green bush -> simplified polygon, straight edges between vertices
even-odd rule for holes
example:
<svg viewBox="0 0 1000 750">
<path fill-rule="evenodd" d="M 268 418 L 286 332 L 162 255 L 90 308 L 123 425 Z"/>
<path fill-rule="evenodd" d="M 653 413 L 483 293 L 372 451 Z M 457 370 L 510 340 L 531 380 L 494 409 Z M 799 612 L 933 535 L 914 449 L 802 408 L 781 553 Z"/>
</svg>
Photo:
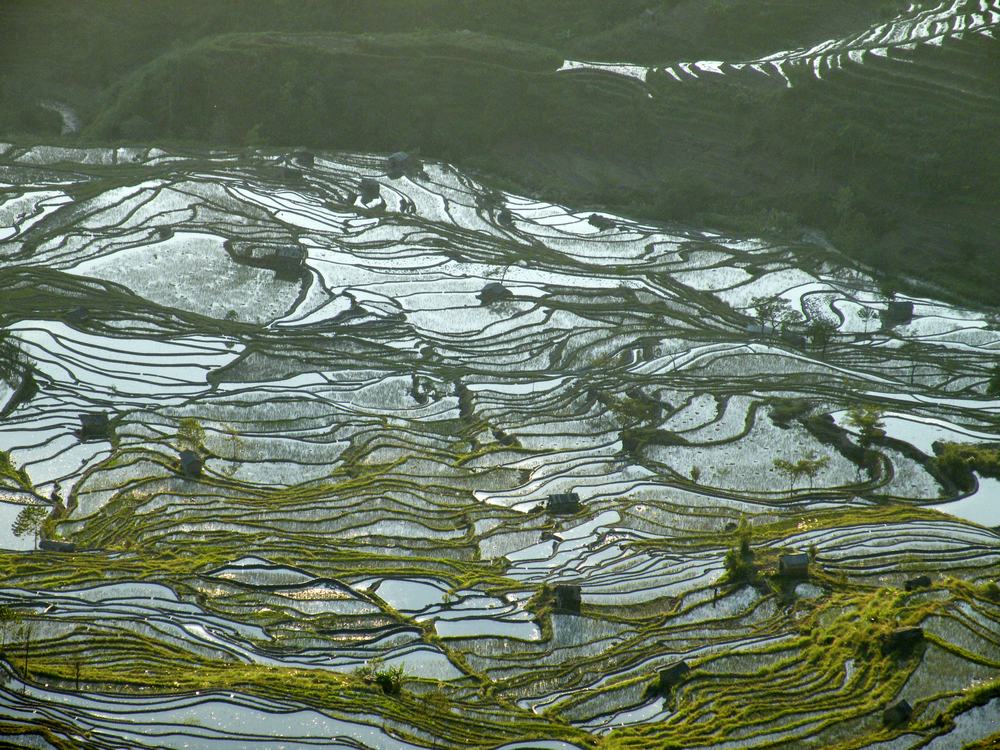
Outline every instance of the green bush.
<svg viewBox="0 0 1000 750">
<path fill-rule="evenodd" d="M 987 476 L 1000 478 L 1000 446 L 993 444 L 965 444 L 946 442 L 936 442 L 933 446 L 936 455 L 933 462 L 937 470 L 964 491 L 970 491 L 974 485 L 973 471 Z"/>
</svg>

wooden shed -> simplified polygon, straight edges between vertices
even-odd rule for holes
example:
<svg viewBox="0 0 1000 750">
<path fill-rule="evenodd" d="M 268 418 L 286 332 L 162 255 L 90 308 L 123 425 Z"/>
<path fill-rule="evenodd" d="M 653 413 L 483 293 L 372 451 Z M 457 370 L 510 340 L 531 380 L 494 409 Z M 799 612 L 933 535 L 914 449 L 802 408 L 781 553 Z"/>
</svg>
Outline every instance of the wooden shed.
<svg viewBox="0 0 1000 750">
<path fill-rule="evenodd" d="M 661 692 L 667 692 L 678 684 L 680 684 L 691 670 L 686 661 L 682 660 L 672 663 L 659 671 L 659 676 L 658 687 Z"/>
<path fill-rule="evenodd" d="M 107 413 L 94 413 L 80 414 L 79 418 L 81 425 L 79 433 L 81 441 L 90 441 L 107 440 L 110 436 L 110 423 Z"/>
<path fill-rule="evenodd" d="M 909 654 L 917 645 L 923 641 L 924 635 L 921 626 L 898 628 L 887 634 L 884 638 L 882 644 L 882 652 L 887 654 L 892 653 L 903 655 Z"/>
<path fill-rule="evenodd" d="M 279 272 L 296 273 L 304 267 L 307 254 L 306 250 L 299 246 L 284 246 L 277 250 L 272 257 L 271 261 L 274 268 Z"/>
<path fill-rule="evenodd" d="M 794 553 L 780 556 L 779 561 L 779 575 L 790 578 L 808 578 L 809 555 L 804 553 Z"/>
<path fill-rule="evenodd" d="M 602 231 L 608 230 L 614 228 L 616 225 L 615 221 L 609 218 L 596 213 L 594 213 L 589 216 L 587 220 L 590 225 Z"/>
<path fill-rule="evenodd" d="M 419 160 L 407 152 L 400 151 L 389 155 L 386 160 L 385 168 L 390 178 L 395 179 L 407 175 L 413 174 L 420 170 L 421 166 Z"/>
<path fill-rule="evenodd" d="M 180 470 L 183 476 L 188 479 L 198 479 L 201 475 L 203 466 L 203 462 L 200 456 L 195 451 L 189 450 L 184 450 L 179 453 L 179 458 Z"/>
<path fill-rule="evenodd" d="M 883 711 L 883 724 L 891 728 L 900 726 L 908 722 L 912 715 L 912 707 L 904 698 L 888 707 Z"/>
<path fill-rule="evenodd" d="M 365 177 L 361 181 L 359 187 L 359 194 L 363 202 L 367 204 L 380 198 L 381 186 L 375 179 Z"/>
<path fill-rule="evenodd" d="M 564 614 L 579 614 L 582 600 L 580 587 L 575 585 L 560 584 L 554 587 L 554 612 Z"/>
<path fill-rule="evenodd" d="M 488 306 L 497 302 L 513 298 L 513 293 L 499 282 L 489 282 L 477 296 L 482 305 Z"/>
<path fill-rule="evenodd" d="M 932 582 L 930 577 L 927 575 L 922 575 L 905 581 L 904 587 L 906 591 L 912 591 L 917 589 L 930 587 Z"/>
<path fill-rule="evenodd" d="M 578 493 L 574 492 L 569 493 L 558 493 L 547 496 L 546 501 L 546 508 L 549 513 L 554 514 L 575 514 L 581 509 L 581 502 Z"/>
<path fill-rule="evenodd" d="M 76 547 L 75 543 L 43 538 L 39 540 L 38 547 L 42 550 L 60 552 L 76 552 Z"/>
<path fill-rule="evenodd" d="M 68 311 L 65 316 L 65 320 L 70 323 L 76 325 L 84 323 L 90 316 L 89 310 L 85 307 L 81 306 L 77 306 Z"/>
<path fill-rule="evenodd" d="M 882 315 L 883 323 L 885 327 L 891 327 L 908 323 L 912 320 L 914 311 L 914 306 L 913 302 L 907 301 L 891 301 Z"/>
</svg>

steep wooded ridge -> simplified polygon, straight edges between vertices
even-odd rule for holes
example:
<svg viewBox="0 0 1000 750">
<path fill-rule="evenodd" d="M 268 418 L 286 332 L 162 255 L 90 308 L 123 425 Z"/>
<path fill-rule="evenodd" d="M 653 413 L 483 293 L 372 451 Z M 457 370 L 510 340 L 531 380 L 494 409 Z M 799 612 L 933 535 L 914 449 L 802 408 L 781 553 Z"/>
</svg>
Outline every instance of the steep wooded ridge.
<svg viewBox="0 0 1000 750">
<path fill-rule="evenodd" d="M 932 2 L 694 2 L 433 2 L 429 1 L 199 3 L 175 1 L 153 2 L 11 3 L 1 10 L 0 134 L 15 137 L 57 134 L 64 124 L 49 103 L 66 102 L 79 114 L 84 142 L 239 144 L 388 151 L 404 148 L 449 161 L 535 195 L 661 220 L 667 219 L 791 237 L 817 227 L 842 251 L 892 275 L 944 287 L 953 297 L 995 302 L 988 274 L 979 272 L 1000 262 L 1000 226 L 995 205 L 1000 169 L 1000 57 L 995 36 L 999 10 L 994 0 Z M 600 64 L 560 72 L 568 61 Z"/>
</svg>

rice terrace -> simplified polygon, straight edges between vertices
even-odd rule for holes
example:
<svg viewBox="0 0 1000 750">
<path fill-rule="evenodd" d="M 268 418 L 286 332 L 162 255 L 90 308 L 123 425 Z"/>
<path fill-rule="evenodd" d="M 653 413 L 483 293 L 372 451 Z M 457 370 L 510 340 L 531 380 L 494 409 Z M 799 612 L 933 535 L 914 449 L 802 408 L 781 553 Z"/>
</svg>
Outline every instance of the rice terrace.
<svg viewBox="0 0 1000 750">
<path fill-rule="evenodd" d="M 996 193 L 955 198 L 953 224 L 895 194 L 893 219 L 876 207 L 878 188 L 833 189 L 826 202 L 842 211 L 827 227 L 801 204 L 767 208 L 780 197 L 763 177 L 757 206 L 712 188 L 681 218 L 654 207 L 684 186 L 666 182 L 648 203 L 600 199 L 602 168 L 620 197 L 642 195 L 646 177 L 595 144 L 549 183 L 533 181 L 565 157 L 551 132 L 522 147 L 535 156 L 512 163 L 510 140 L 435 148 L 433 136 L 339 142 L 290 135 L 265 118 L 221 135 L 192 87 L 184 104 L 192 132 L 172 131 L 174 111 L 128 132 L 107 130 L 206 54 L 205 80 L 235 64 L 227 55 L 265 41 L 289 56 L 340 55 L 377 76 L 382 43 L 428 66 L 434 44 L 463 60 L 478 30 L 460 2 L 406 43 L 351 29 L 351 9 L 337 17 L 337 40 L 291 26 L 328 5 L 255 2 L 246 7 L 285 7 L 287 30 L 224 27 L 235 6 L 216 6 L 220 29 L 124 72 L 90 113 L 66 84 L 0 127 L 0 350 L 0 746 L 57 749 L 489 748 L 515 750 L 752 748 L 984 750 L 1000 746 L 1000 318 L 989 234 L 998 224 Z M 636 107 L 687 106 L 764 88 L 767 97 L 808 96 L 871 75 L 902 97 L 934 89 L 963 65 L 972 123 L 1000 110 L 993 90 L 1000 2 L 845 3 L 839 36 L 775 38 L 769 55 L 748 36 L 725 61 L 687 49 L 654 65 L 645 38 L 658 13 L 697 14 L 688 3 L 622 3 L 589 29 L 584 11 L 572 35 L 546 37 L 548 4 L 540 2 L 537 39 L 506 32 L 510 45 L 551 44 L 544 81 L 568 108 L 578 87 L 599 109 L 635 96 Z M 942 250 L 932 264 L 927 247 L 870 257 L 925 228 Z M 689 170 L 745 163 L 693 150 Z M 639 57 L 603 55 L 627 32 Z M 501 25 L 504 9 L 484 2 L 484 16 Z M 812 179 L 805 161 L 789 181 Z M 968 165 L 968 184 L 988 179 Z"/>
</svg>

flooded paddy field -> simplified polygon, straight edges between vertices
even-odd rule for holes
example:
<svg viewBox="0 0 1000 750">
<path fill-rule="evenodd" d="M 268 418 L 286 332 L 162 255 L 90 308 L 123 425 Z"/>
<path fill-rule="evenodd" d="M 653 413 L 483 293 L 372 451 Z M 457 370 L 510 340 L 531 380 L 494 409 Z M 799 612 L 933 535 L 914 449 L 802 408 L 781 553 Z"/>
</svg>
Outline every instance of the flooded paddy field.
<svg viewBox="0 0 1000 750">
<path fill-rule="evenodd" d="M 1000 354 L 997 313 L 882 292 L 874 278 L 817 244 L 781 245 L 689 227 L 655 226 L 493 190 L 446 164 L 426 162 L 390 176 L 380 155 L 0 147 L 0 318 L 12 364 L 1 387 L 0 612 L 4 612 L 0 736 L 29 747 L 647 748 L 957 748 L 1000 732 L 1000 493 L 995 476 L 948 469 L 939 455 L 945 443 L 991 451 L 1000 443 L 1000 399 L 988 385 Z M 39 528 L 42 551 L 19 519 L 31 503 L 52 511 Z M 883 713 L 901 700 L 911 709 L 902 721 Z M 795 553 L 808 558 L 802 571 L 786 568 Z M 882 427 L 866 428 L 857 415 L 877 416 Z"/>
</svg>

